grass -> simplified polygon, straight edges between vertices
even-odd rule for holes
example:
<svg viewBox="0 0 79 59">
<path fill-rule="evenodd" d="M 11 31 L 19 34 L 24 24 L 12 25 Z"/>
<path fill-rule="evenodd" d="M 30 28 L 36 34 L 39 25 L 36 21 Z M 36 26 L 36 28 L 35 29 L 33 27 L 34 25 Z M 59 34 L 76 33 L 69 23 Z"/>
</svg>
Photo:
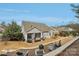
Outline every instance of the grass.
<svg viewBox="0 0 79 59">
<path fill-rule="evenodd" d="M 71 37 L 58 37 L 55 39 L 51 38 L 49 39 L 45 39 L 47 40 L 37 42 L 29 43 L 22 41 L 8 41 L 4 42 L 6 41 L 1 41 L 0 44 L 0 53 L 1 51 L 1 50 L 10 49 L 14 49 L 15 50 L 21 48 L 23 48 L 32 49 L 37 47 L 41 44 L 45 45 L 56 42 L 57 44 L 60 39 L 61 41 L 61 43 L 64 44 L 72 39 L 74 37 L 69 36 Z M 6 43 L 8 44 L 5 44 Z"/>
</svg>

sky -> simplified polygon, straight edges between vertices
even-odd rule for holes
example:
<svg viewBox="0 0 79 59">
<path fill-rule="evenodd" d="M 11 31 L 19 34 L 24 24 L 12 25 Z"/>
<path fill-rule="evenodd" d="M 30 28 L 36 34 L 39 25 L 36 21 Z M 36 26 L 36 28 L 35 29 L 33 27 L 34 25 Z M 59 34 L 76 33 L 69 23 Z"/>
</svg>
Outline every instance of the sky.
<svg viewBox="0 0 79 59">
<path fill-rule="evenodd" d="M 64 4 L 58 3 L 59 4 L 53 3 L 49 4 L 43 3 L 44 4 L 38 3 L 37 4 L 31 3 L 24 3 L 26 4 L 22 3 L 18 3 L 14 4 L 10 3 L 9 4 L 7 3 L 3 3 L 5 4 L 0 4 L 0 23 L 4 21 L 6 23 L 11 23 L 12 21 L 16 21 L 20 26 L 23 20 L 24 21 L 30 21 L 44 23 L 50 26 L 57 26 L 64 25 L 68 24 L 72 22 L 78 22 L 75 20 L 74 13 L 72 10 L 72 6 L 71 8 L 70 4 L 66 3 L 68 4 L 62 3 Z"/>
</svg>

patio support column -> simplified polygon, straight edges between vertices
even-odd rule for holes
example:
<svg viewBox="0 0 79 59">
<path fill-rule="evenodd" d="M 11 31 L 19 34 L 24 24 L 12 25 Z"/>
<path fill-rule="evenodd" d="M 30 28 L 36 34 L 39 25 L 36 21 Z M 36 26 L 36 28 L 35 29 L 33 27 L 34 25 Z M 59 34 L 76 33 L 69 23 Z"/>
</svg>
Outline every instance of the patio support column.
<svg viewBox="0 0 79 59">
<path fill-rule="evenodd" d="M 24 34 L 25 41 L 27 41 L 27 34 Z"/>
<path fill-rule="evenodd" d="M 34 44 L 35 37 L 35 33 L 33 33 L 32 36 L 32 41 Z"/>
<path fill-rule="evenodd" d="M 32 36 L 32 40 L 36 39 L 35 38 L 35 33 L 33 33 Z"/>
<path fill-rule="evenodd" d="M 43 33 L 41 31 L 41 39 L 43 37 Z"/>
</svg>

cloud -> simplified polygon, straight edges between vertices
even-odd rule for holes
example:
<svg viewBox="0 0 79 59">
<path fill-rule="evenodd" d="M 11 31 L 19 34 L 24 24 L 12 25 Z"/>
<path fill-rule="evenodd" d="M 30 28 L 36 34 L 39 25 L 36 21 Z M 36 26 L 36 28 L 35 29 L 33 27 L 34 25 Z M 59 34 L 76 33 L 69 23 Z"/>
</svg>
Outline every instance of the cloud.
<svg viewBox="0 0 79 59">
<path fill-rule="evenodd" d="M 5 13 L 31 13 L 31 11 L 29 10 L 24 10 L 12 9 L 0 9 L 0 13 L 4 12 Z"/>
</svg>

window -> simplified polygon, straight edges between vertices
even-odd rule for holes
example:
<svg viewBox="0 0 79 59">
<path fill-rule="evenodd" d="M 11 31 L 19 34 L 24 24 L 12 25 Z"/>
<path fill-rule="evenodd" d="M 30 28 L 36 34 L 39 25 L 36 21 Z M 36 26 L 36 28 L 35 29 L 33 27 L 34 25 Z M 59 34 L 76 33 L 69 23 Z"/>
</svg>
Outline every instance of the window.
<svg viewBox="0 0 79 59">
<path fill-rule="evenodd" d="M 37 38 L 41 37 L 41 33 L 35 33 L 35 37 Z"/>
<path fill-rule="evenodd" d="M 27 38 L 30 39 L 32 39 L 32 33 L 28 33 L 30 34 L 27 34 Z"/>
</svg>

